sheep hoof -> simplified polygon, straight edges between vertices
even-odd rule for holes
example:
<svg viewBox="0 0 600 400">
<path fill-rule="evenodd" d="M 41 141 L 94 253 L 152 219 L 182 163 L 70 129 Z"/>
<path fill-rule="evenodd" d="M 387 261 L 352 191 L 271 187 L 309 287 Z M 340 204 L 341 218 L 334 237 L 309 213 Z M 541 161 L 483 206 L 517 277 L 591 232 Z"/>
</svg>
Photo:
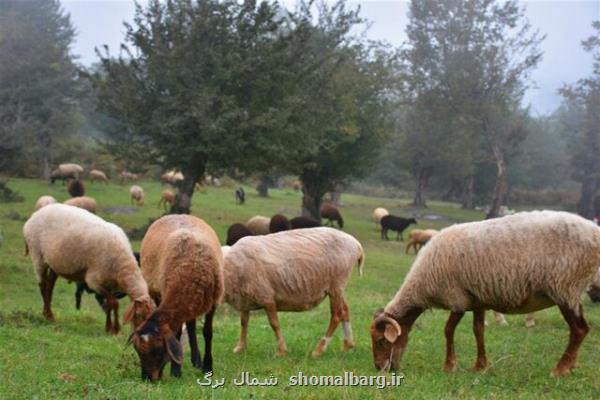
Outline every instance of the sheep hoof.
<svg viewBox="0 0 600 400">
<path fill-rule="evenodd" d="M 457 368 L 457 367 L 456 363 L 445 363 L 444 366 L 444 372 L 448 373 L 452 373 L 456 372 Z"/>
<path fill-rule="evenodd" d="M 54 314 L 53 316 L 52 312 L 44 312 L 43 316 L 48 322 L 52 322 L 52 323 L 56 322 L 55 319 Z"/>
<path fill-rule="evenodd" d="M 233 352 L 236 354 L 238 354 L 243 352 L 247 349 L 245 348 L 247 347 L 238 345 L 234 348 Z"/>
<path fill-rule="evenodd" d="M 527 320 L 525 323 L 525 326 L 528 328 L 534 327 L 535 325 L 535 321 L 531 320 L 532 321 Z"/>
<path fill-rule="evenodd" d="M 343 347 L 343 351 L 347 351 L 354 347 L 354 343 L 352 341 L 344 340 Z"/>
<path fill-rule="evenodd" d="M 552 377 L 556 378 L 569 374 L 574 366 L 570 366 L 565 367 L 561 366 L 557 366 L 552 370 L 551 375 Z"/>
<path fill-rule="evenodd" d="M 476 371 L 477 372 L 485 370 L 488 366 L 488 364 L 487 360 L 477 360 L 475 364 L 472 369 L 472 371 Z"/>
<path fill-rule="evenodd" d="M 283 348 L 284 349 L 278 349 L 276 353 L 277 358 L 278 357 L 282 357 L 286 355 L 287 349 Z"/>
</svg>

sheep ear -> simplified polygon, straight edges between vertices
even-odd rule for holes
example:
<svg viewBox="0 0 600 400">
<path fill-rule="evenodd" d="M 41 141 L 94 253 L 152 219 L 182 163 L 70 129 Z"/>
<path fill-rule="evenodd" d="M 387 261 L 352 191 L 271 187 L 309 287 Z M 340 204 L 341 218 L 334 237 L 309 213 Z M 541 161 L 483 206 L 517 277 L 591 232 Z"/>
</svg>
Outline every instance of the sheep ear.
<svg viewBox="0 0 600 400">
<path fill-rule="evenodd" d="M 391 343 L 394 343 L 400 335 L 401 333 L 401 329 L 399 325 L 395 324 L 388 323 L 385 327 L 384 334 L 385 339 Z"/>
<path fill-rule="evenodd" d="M 182 347 L 180 343 L 173 334 L 172 334 L 165 338 L 165 342 L 169 356 L 171 357 L 171 360 L 178 364 L 183 364 L 183 351 Z"/>
</svg>

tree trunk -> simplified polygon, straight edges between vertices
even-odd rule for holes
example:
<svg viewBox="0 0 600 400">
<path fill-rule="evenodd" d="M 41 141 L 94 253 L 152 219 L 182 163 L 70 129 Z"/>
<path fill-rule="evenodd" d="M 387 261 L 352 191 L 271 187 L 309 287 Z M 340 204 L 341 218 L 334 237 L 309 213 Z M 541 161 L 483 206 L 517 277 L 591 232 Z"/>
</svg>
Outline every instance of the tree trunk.
<svg viewBox="0 0 600 400">
<path fill-rule="evenodd" d="M 50 157 L 50 153 L 51 139 L 49 135 L 43 132 L 39 138 L 40 152 L 40 156 L 41 172 L 44 180 L 49 180 L 51 173 L 51 169 L 50 164 L 51 162 Z"/>
<path fill-rule="evenodd" d="M 204 175 L 206 164 L 203 158 L 194 158 L 182 171 L 184 178 L 179 185 L 175 201 L 170 210 L 170 214 L 191 214 L 191 203 L 196 182 Z"/>
<path fill-rule="evenodd" d="M 341 204 L 342 186 L 340 185 L 336 185 L 333 191 L 330 192 L 330 202 L 336 206 L 338 208 Z"/>
<path fill-rule="evenodd" d="M 463 185 L 462 202 L 461 207 L 464 209 L 473 209 L 474 207 L 474 178 L 473 174 L 468 176 L 463 179 Z"/>
<path fill-rule="evenodd" d="M 507 172 L 504 158 L 499 146 L 494 144 L 492 147 L 492 152 L 496 163 L 497 171 L 496 179 L 492 201 L 490 208 L 486 216 L 486 220 L 499 217 L 499 211 L 506 194 L 507 188 Z"/>
<path fill-rule="evenodd" d="M 321 221 L 320 213 L 320 209 L 324 192 L 320 190 L 309 182 L 303 181 L 302 190 L 303 195 L 302 202 L 302 215 L 310 217 Z"/>
<path fill-rule="evenodd" d="M 418 170 L 417 177 L 416 188 L 413 202 L 412 206 L 421 207 L 427 208 L 426 203 L 424 195 L 424 191 L 427 186 L 428 181 L 430 174 L 430 172 L 423 168 Z"/>
<path fill-rule="evenodd" d="M 577 210 L 578 214 L 587 219 L 592 219 L 596 216 L 595 203 L 596 194 L 598 190 L 599 183 L 598 179 L 592 177 L 588 177 L 582 182 L 581 191 L 581 195 L 577 205 Z"/>
<path fill-rule="evenodd" d="M 270 183 L 270 177 L 267 175 L 262 175 L 256 188 L 257 191 L 260 197 L 268 197 L 268 191 Z"/>
</svg>

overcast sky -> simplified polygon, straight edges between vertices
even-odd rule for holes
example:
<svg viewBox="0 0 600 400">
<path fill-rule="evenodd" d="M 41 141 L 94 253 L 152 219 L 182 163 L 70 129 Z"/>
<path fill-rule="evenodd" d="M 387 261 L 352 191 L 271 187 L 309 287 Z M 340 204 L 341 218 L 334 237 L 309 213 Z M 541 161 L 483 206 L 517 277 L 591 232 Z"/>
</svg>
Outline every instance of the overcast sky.
<svg viewBox="0 0 600 400">
<path fill-rule="evenodd" d="M 592 69 L 592 61 L 590 56 L 581 49 L 581 41 L 592 34 L 591 22 L 600 19 L 600 0 L 592 0 L 534 1 L 523 1 L 526 6 L 526 14 L 532 25 L 548 36 L 542 45 L 544 56 L 542 61 L 532 76 L 538 88 L 529 90 L 525 98 L 526 104 L 531 104 L 533 112 L 537 114 L 549 114 L 561 102 L 556 90 L 565 83 L 571 83 L 590 74 Z M 117 50 L 123 39 L 124 30 L 122 22 L 132 20 L 134 12 L 134 1 L 122 0 L 62 0 L 63 7 L 69 13 L 78 33 L 73 52 L 80 56 L 80 62 L 87 65 L 97 60 L 94 50 L 95 46 L 107 44 L 113 51 Z M 382 39 L 399 46 L 407 39 L 404 30 L 407 23 L 408 1 L 382 1 L 364 0 L 350 4 L 360 4 L 363 16 L 373 23 L 367 35 L 374 39 Z"/>
</svg>

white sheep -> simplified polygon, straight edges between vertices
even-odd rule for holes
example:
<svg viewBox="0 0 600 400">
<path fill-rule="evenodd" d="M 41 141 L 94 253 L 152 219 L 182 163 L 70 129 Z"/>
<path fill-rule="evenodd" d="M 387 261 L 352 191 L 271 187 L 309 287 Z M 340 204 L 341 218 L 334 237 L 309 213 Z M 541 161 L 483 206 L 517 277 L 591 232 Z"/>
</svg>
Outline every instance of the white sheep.
<svg viewBox="0 0 600 400">
<path fill-rule="evenodd" d="M 81 208 L 95 214 L 97 210 L 97 203 L 95 199 L 91 197 L 85 196 L 79 196 L 81 197 L 76 197 L 66 200 L 64 204 Z"/>
<path fill-rule="evenodd" d="M 52 196 L 46 195 L 42 195 L 44 196 L 39 197 L 36 202 L 35 205 L 35 210 L 39 210 L 41 208 L 50 204 L 58 203 L 57 202 L 57 200 Z"/>
<path fill-rule="evenodd" d="M 258 215 L 249 219 L 246 224 L 247 228 L 251 231 L 253 235 L 266 235 L 270 233 L 269 228 L 270 218 L 263 216 Z"/>
<path fill-rule="evenodd" d="M 382 218 L 387 215 L 389 215 L 389 211 L 386 209 L 381 207 L 377 207 L 373 212 L 373 219 L 375 223 L 376 227 L 380 228 L 379 227 L 381 219 Z"/>
<path fill-rule="evenodd" d="M 325 350 L 341 320 L 344 332 L 344 351 L 354 346 L 348 308 L 344 298 L 344 290 L 354 265 L 358 263 L 361 275 L 364 258 L 362 246 L 355 238 L 341 231 L 326 227 L 313 228 L 280 232 L 264 236 L 251 236 L 242 238 L 226 252 L 224 268 L 225 286 L 225 301 L 241 313 L 241 330 L 239 342 L 233 351 L 237 353 L 245 350 L 250 310 L 264 309 L 277 339 L 277 355 L 283 355 L 287 350 L 280 328 L 277 311 L 304 311 L 312 309 L 322 302 L 327 295 L 330 299 L 331 317 L 329 327 L 313 352 L 313 356 L 320 356 Z"/>
<path fill-rule="evenodd" d="M 94 169 L 92 169 L 89 173 L 90 180 L 93 182 L 98 181 L 108 184 L 108 178 L 104 172 L 100 170 Z"/>
<path fill-rule="evenodd" d="M 456 367 L 453 338 L 455 328 L 466 311 L 474 311 L 474 331 L 477 342 L 477 358 L 475 370 L 486 369 L 487 363 L 483 339 L 485 310 L 490 309 L 505 313 L 528 313 L 557 305 L 570 328 L 569 346 L 553 371 L 554 377 L 569 373 L 575 364 L 578 350 L 589 329 L 583 316 L 580 300 L 581 294 L 592 282 L 600 264 L 600 230 L 595 224 L 576 215 L 564 212 L 538 211 L 520 213 L 496 219 L 455 225 L 445 229 L 431 239 L 418 255 L 397 294 L 375 317 L 371 327 L 373 351 L 376 366 L 383 369 L 396 368 L 408 342 L 408 335 L 414 322 L 423 311 L 430 308 L 442 308 L 452 311 L 445 330 L 447 345 L 445 371 L 453 371 Z"/>
<path fill-rule="evenodd" d="M 58 168 L 51 172 L 51 183 L 53 184 L 56 180 L 60 179 L 64 181 L 68 179 L 79 179 L 79 177 L 84 171 L 83 167 L 77 164 L 71 163 L 63 163 L 58 166 Z"/>
<path fill-rule="evenodd" d="M 146 314 L 155 307 L 154 302 L 149 296 L 147 285 L 138 266 L 128 239 L 122 229 L 80 208 L 57 203 L 48 205 L 35 212 L 25 224 L 23 229 L 26 245 L 26 252 L 30 254 L 44 303 L 44 315 L 47 320 L 55 321 L 51 308 L 52 293 L 57 277 L 61 276 L 71 281 L 84 282 L 95 292 L 106 297 L 106 331 L 116 333 L 119 329 L 117 312 L 119 303 L 112 293 L 119 291 L 127 293 L 132 301 L 135 312 Z M 115 323 L 110 322 L 111 313 L 114 309 Z"/>
<path fill-rule="evenodd" d="M 139 206 L 143 206 L 144 204 L 144 192 L 143 188 L 137 185 L 134 185 L 130 187 L 130 194 L 131 204 L 135 204 Z"/>
</svg>

